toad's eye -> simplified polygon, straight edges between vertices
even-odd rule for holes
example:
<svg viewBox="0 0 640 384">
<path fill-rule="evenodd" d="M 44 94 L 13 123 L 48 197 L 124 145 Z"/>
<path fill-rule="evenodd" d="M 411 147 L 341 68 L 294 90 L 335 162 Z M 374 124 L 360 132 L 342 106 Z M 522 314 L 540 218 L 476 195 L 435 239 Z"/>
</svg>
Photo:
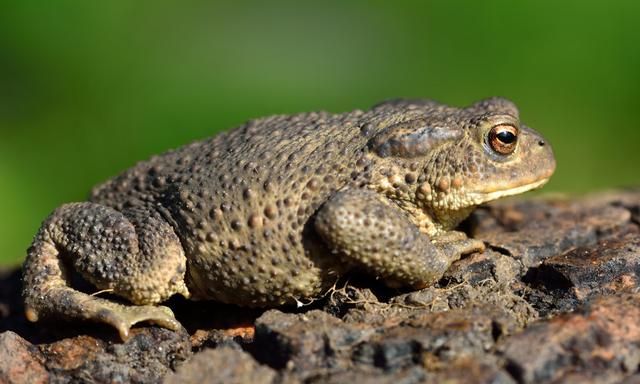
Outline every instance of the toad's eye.
<svg viewBox="0 0 640 384">
<path fill-rule="evenodd" d="M 513 153 L 516 147 L 518 135 L 518 130 L 515 126 L 502 124 L 493 127 L 489 133 L 488 138 L 488 143 L 493 150 L 499 154 L 506 155 Z"/>
</svg>

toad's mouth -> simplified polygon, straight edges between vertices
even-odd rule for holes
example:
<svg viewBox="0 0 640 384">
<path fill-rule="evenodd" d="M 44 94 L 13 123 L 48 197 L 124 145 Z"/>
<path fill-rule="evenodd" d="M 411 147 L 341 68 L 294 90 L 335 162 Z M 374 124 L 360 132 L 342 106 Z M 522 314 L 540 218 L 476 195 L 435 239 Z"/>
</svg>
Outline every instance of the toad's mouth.
<svg viewBox="0 0 640 384">
<path fill-rule="evenodd" d="M 504 197 L 518 194 L 542 187 L 542 186 L 548 182 L 550 178 L 545 178 L 540 180 L 509 189 L 489 191 L 475 192 L 470 192 L 469 195 L 470 199 L 474 201 L 478 204 L 490 201 Z"/>
</svg>

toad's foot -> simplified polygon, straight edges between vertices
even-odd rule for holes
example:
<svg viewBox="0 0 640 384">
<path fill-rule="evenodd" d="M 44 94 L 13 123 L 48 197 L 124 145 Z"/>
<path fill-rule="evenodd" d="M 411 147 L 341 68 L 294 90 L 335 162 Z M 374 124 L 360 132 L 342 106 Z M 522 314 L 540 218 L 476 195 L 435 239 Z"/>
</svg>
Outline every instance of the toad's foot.
<svg viewBox="0 0 640 384">
<path fill-rule="evenodd" d="M 145 321 L 150 322 L 174 331 L 181 328 L 180 323 L 176 320 L 172 311 L 168 307 L 147 305 L 140 306 L 126 305 L 99 298 L 75 291 L 65 290 L 59 292 L 60 299 L 66 299 L 66 302 L 76 304 L 65 307 L 61 314 L 72 317 L 85 319 L 110 325 L 117 330 L 122 340 L 127 340 L 129 336 L 131 327 L 135 324 Z M 39 317 L 39 312 L 27 305 L 25 313 L 28 320 L 33 321 L 37 321 Z"/>
<path fill-rule="evenodd" d="M 147 321 L 165 328 L 176 331 L 181 328 L 180 323 L 176 320 L 172 311 L 168 307 L 162 306 L 128 306 L 114 303 L 110 303 L 106 305 L 92 316 L 92 320 L 102 322 L 113 326 L 119 333 L 122 340 L 127 340 L 129 337 L 130 329 L 133 325 L 143 321 Z"/>
<path fill-rule="evenodd" d="M 476 252 L 484 252 L 486 247 L 483 241 L 471 238 L 466 238 L 466 235 L 460 232 L 453 232 L 453 235 L 440 236 L 434 239 L 433 244 L 440 249 L 452 262 L 460 258 L 460 255 L 465 255 Z"/>
</svg>

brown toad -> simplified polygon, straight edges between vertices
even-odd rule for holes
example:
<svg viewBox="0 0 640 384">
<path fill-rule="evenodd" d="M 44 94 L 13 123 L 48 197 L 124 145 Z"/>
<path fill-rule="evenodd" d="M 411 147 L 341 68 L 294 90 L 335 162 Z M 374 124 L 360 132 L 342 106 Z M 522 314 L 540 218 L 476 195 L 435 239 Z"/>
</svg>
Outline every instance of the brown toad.
<svg viewBox="0 0 640 384">
<path fill-rule="evenodd" d="M 347 271 L 357 269 L 378 277 L 391 286 L 425 287 L 439 279 L 453 261 L 463 254 L 483 250 L 483 243 L 452 230 L 478 204 L 504 196 L 520 193 L 544 185 L 556 168 L 552 150 L 538 133 L 520 124 L 517 107 L 508 100 L 494 97 L 460 109 L 425 100 L 400 100 L 381 103 L 370 110 L 336 114 L 323 112 L 271 117 L 251 121 L 238 128 L 144 161 L 93 190 L 90 201 L 63 205 L 47 217 L 29 249 L 24 268 L 24 298 L 28 320 L 35 321 L 42 317 L 89 319 L 113 325 L 125 339 L 132 324 L 147 320 L 175 330 L 179 325 L 168 308 L 154 305 L 176 294 L 195 299 L 211 299 L 245 306 L 264 307 L 293 303 L 320 295 Z M 98 289 L 112 291 L 135 305 L 124 305 L 78 291 L 69 286 L 68 273 L 73 268 Z"/>
</svg>

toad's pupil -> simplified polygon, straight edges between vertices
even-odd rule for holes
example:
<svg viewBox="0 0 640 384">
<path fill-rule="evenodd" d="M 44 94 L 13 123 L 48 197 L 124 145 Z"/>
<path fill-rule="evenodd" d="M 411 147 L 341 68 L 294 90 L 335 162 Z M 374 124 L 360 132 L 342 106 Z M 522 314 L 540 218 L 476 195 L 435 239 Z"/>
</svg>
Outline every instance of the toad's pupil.
<svg viewBox="0 0 640 384">
<path fill-rule="evenodd" d="M 516 136 L 512 133 L 508 131 L 503 131 L 501 132 L 500 132 L 496 135 L 499 140 L 503 143 L 508 144 L 510 144 L 516 141 Z"/>
</svg>

